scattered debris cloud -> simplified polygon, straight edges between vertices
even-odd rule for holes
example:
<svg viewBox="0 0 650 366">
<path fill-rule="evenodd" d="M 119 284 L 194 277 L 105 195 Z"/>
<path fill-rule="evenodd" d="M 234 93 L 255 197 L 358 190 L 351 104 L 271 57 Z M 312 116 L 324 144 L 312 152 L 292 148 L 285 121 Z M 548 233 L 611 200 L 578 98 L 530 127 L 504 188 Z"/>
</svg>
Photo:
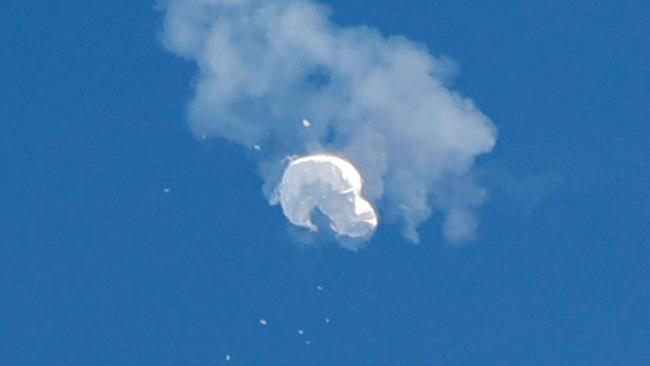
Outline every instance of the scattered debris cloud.
<svg viewBox="0 0 650 366">
<path fill-rule="evenodd" d="M 357 168 L 364 180 L 363 196 L 382 212 L 383 221 L 403 223 L 405 237 L 412 242 L 420 241 L 417 228 L 435 212 L 444 215 L 443 232 L 449 241 L 462 241 L 473 237 L 478 223 L 473 210 L 485 200 L 485 191 L 473 181 L 471 169 L 477 157 L 492 150 L 496 141 L 496 131 L 491 122 L 471 101 L 450 88 L 449 82 L 456 68 L 448 58 L 432 56 L 423 45 L 401 37 L 387 37 L 367 26 L 340 27 L 330 19 L 330 10 L 317 2 L 308 0 L 161 0 L 166 13 L 162 38 L 168 50 L 197 64 L 199 72 L 195 82 L 195 93 L 187 110 L 192 132 L 199 138 L 223 138 L 246 146 L 265 146 L 253 156 L 259 160 L 260 172 L 265 182 L 264 190 L 270 201 L 286 167 L 282 157 L 291 155 L 306 156 L 325 153 L 343 157 Z M 308 227 L 309 221 L 289 210 L 292 218 Z M 348 221 L 334 221 L 345 232 Z"/>
</svg>

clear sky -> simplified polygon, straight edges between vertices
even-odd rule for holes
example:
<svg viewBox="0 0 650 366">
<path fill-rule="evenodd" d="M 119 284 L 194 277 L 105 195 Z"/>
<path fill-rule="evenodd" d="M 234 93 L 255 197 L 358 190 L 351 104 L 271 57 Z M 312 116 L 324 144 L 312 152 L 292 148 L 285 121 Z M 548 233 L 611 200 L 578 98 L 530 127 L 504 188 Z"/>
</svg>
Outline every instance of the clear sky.
<svg viewBox="0 0 650 366">
<path fill-rule="evenodd" d="M 424 43 L 434 55 L 450 56 L 460 68 L 451 86 L 473 99 L 499 130 L 495 152 L 480 158 L 473 172 L 489 193 L 489 199 L 478 211 L 481 223 L 476 240 L 461 246 L 448 245 L 441 234 L 441 218 L 435 215 L 420 228 L 421 245 L 406 243 L 398 225 L 382 225 L 366 249 L 353 253 L 330 243 L 307 249 L 296 244 L 296 235 L 278 208 L 267 205 L 255 164 L 243 147 L 217 139 L 200 142 L 191 135 L 186 115 L 196 66 L 163 50 L 159 37 L 162 16 L 151 1 L 45 1 L 5 0 L 0 13 L 0 365 L 222 365 L 257 365 L 650 365 L 650 200 L 646 191 L 650 185 L 650 6 L 644 1 L 443 1 L 328 0 L 335 22 L 344 25 L 365 24 Z"/>
</svg>

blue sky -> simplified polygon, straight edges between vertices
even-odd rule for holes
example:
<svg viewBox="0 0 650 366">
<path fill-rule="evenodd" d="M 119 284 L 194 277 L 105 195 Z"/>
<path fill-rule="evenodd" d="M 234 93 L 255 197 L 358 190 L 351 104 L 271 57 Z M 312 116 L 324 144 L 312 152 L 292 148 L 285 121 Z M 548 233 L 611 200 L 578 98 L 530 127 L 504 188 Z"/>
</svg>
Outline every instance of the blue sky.
<svg viewBox="0 0 650 366">
<path fill-rule="evenodd" d="M 231 365 L 640 365 L 650 363 L 650 254 L 648 229 L 650 222 L 648 143 L 650 108 L 650 8 L 641 1 L 497 2 L 482 4 L 464 1 L 329 1 L 335 22 L 346 25 L 366 24 L 425 43 L 433 54 L 450 56 L 460 67 L 452 86 L 474 100 L 500 131 L 495 152 L 480 158 L 473 172 L 491 196 L 479 210 L 481 224 L 476 241 L 455 248 L 442 239 L 438 215 L 420 227 L 421 245 L 406 244 L 397 225 L 382 225 L 367 248 L 354 254 L 332 244 L 308 249 L 295 244 L 292 232 L 278 208 L 268 206 L 254 162 L 242 147 L 221 140 L 197 141 L 190 133 L 185 114 L 196 66 L 164 51 L 158 38 L 162 16 L 149 1 L 71 2 L 54 0 L 42 3 L 8 0 L 0 14 L 0 173 L 0 365 L 220 365 L 232 354 Z"/>
</svg>

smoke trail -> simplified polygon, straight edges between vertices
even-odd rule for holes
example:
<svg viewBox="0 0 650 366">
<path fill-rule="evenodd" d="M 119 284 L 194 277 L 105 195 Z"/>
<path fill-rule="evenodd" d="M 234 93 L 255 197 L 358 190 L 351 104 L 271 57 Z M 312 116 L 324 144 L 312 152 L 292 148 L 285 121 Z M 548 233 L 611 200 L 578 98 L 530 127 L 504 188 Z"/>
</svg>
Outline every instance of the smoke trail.
<svg viewBox="0 0 650 366">
<path fill-rule="evenodd" d="M 166 12 L 163 36 L 164 44 L 171 52 L 196 62 L 199 71 L 195 95 L 188 108 L 189 119 L 193 133 L 197 136 L 225 138 L 256 150 L 269 199 L 280 180 L 285 166 L 280 162 L 284 156 L 329 153 L 345 157 L 358 168 L 364 179 L 364 194 L 388 221 L 403 221 L 405 238 L 418 243 L 417 227 L 436 210 L 446 215 L 443 230 L 447 240 L 456 241 L 471 238 L 478 224 L 472 209 L 484 200 L 483 190 L 472 182 L 470 171 L 476 157 L 490 151 L 495 143 L 495 131 L 489 119 L 478 110 L 472 101 L 449 89 L 444 82 L 455 70 L 449 61 L 431 56 L 423 46 L 401 37 L 384 37 L 376 30 L 366 27 L 344 28 L 331 23 L 328 8 L 309 0 L 167 0 L 164 5 Z"/>
</svg>

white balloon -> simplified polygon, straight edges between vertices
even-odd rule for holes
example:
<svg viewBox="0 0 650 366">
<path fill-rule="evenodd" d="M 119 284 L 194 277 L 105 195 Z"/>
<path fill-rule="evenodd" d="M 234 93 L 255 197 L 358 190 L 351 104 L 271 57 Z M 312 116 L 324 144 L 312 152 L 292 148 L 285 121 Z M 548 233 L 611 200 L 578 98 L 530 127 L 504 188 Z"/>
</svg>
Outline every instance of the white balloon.
<svg viewBox="0 0 650 366">
<path fill-rule="evenodd" d="M 279 202 L 285 215 L 292 224 L 315 231 L 319 230 L 311 220 L 312 212 L 316 209 L 320 210 L 330 221 L 330 227 L 338 235 L 359 238 L 367 237 L 374 231 L 378 224 L 378 217 L 373 207 L 362 195 L 363 180 L 357 169 L 349 162 L 339 157 L 324 154 L 306 156 L 292 161 L 286 169 L 277 190 Z"/>
</svg>

